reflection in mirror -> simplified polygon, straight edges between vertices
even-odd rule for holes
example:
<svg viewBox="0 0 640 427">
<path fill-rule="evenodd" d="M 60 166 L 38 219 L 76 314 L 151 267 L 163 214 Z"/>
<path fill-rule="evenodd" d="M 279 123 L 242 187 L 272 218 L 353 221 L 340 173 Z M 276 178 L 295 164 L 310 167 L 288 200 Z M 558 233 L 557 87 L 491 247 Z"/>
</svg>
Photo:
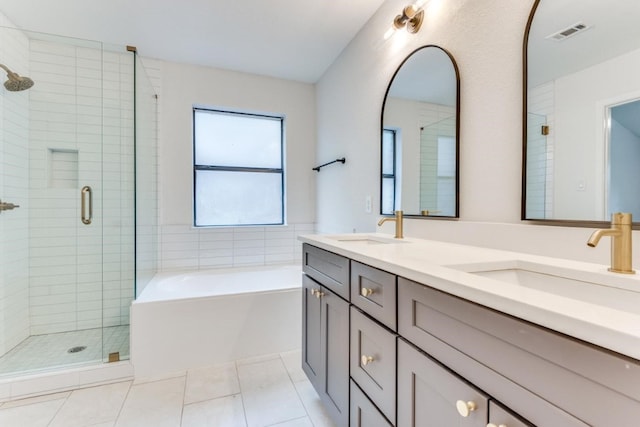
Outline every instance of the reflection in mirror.
<svg viewBox="0 0 640 427">
<path fill-rule="evenodd" d="M 382 111 L 381 152 L 381 214 L 391 214 L 396 210 L 403 210 L 405 215 L 414 215 L 434 217 L 458 217 L 458 198 L 459 178 L 458 174 L 459 124 L 459 80 L 457 66 L 448 52 L 436 46 L 425 46 L 410 54 L 397 70 L 388 88 Z"/>
<path fill-rule="evenodd" d="M 595 1 L 573 0 L 538 0 L 535 5 L 526 37 L 525 67 L 525 112 L 523 194 L 523 219 L 609 221 L 613 212 L 631 212 L 636 219 L 640 218 L 640 85 L 640 4 L 638 0 Z"/>
</svg>

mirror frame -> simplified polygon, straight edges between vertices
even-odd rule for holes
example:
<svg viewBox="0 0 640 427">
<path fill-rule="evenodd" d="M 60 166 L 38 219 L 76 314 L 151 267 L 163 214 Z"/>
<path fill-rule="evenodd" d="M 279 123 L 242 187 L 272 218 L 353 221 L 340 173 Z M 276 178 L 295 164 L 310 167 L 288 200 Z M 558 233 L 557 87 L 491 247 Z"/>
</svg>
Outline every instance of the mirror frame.
<svg viewBox="0 0 640 427">
<path fill-rule="evenodd" d="M 523 45 L 523 94 L 522 98 L 523 102 L 522 117 L 522 161 L 521 170 L 522 176 L 521 199 L 521 221 L 536 225 L 575 227 L 592 228 L 610 228 L 610 221 L 598 220 L 581 220 L 559 219 L 531 219 L 526 217 L 526 210 L 527 182 L 526 178 L 527 158 L 527 128 L 528 120 L 527 115 L 528 111 L 528 45 L 530 32 L 534 17 L 539 5 L 542 0 L 535 0 L 529 15 L 524 34 Z M 632 227 L 634 229 L 640 229 L 640 222 L 634 221 Z"/>
<path fill-rule="evenodd" d="M 460 103 L 460 77 L 459 68 L 452 54 L 447 50 L 438 45 L 428 44 L 417 48 L 407 55 L 398 66 L 393 74 L 385 92 L 382 104 L 380 122 L 380 162 L 379 175 L 381 178 L 382 172 L 382 142 L 384 126 L 384 115 L 387 98 L 391 87 L 397 75 L 402 67 L 413 55 L 422 50 L 428 48 L 437 48 L 446 54 L 450 60 L 454 69 L 456 82 L 456 105 L 455 112 L 456 122 L 455 126 L 456 138 L 455 145 L 456 149 L 455 168 L 456 166 L 455 179 L 455 205 L 454 216 L 445 216 L 429 215 L 411 214 L 403 213 L 403 217 L 426 219 L 453 220 L 459 219 L 460 203 Z M 379 196 L 380 205 L 378 214 L 384 216 L 393 216 L 391 215 L 382 213 L 382 180 L 380 177 Z"/>
</svg>

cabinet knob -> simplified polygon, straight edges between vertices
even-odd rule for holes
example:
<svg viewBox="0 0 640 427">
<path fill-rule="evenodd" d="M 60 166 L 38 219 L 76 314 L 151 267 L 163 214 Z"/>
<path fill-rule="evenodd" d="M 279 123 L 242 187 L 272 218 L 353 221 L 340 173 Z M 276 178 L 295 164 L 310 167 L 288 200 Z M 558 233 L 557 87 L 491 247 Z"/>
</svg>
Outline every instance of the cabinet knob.
<svg viewBox="0 0 640 427">
<path fill-rule="evenodd" d="M 363 297 L 368 297 L 368 296 L 373 294 L 374 292 L 374 290 L 372 289 L 363 287 L 362 289 L 361 287 L 361 292 L 360 292 Z"/>
<path fill-rule="evenodd" d="M 371 356 L 362 355 L 361 358 L 361 364 L 365 366 L 374 361 L 374 358 Z"/>
<path fill-rule="evenodd" d="M 493 423 L 488 423 L 486 427 L 508 427 L 504 424 L 497 425 Z"/>
<path fill-rule="evenodd" d="M 323 292 L 319 289 L 315 289 L 311 288 L 310 291 L 311 295 L 312 295 L 319 299 L 323 296 L 324 296 L 324 292 Z"/>
<path fill-rule="evenodd" d="M 458 400 L 457 402 L 456 400 L 456 408 L 459 414 L 463 417 L 468 417 L 471 413 L 477 409 L 477 406 L 475 402 L 471 401 L 466 402 L 462 400 Z"/>
</svg>

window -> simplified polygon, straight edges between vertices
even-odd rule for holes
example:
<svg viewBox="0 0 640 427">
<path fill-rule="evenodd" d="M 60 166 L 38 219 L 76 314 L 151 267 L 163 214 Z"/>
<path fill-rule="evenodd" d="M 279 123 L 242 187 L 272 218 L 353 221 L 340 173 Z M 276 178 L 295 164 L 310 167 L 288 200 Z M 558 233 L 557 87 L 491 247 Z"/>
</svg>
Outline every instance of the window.
<svg viewBox="0 0 640 427">
<path fill-rule="evenodd" d="M 194 226 L 284 225 L 284 184 L 283 153 L 284 117 L 243 113 L 209 109 L 193 108 L 194 139 Z"/>
<path fill-rule="evenodd" d="M 381 214 L 393 214 L 395 210 L 396 194 L 396 131 L 389 129 L 383 129 L 382 146 L 382 167 L 381 206 Z"/>
</svg>

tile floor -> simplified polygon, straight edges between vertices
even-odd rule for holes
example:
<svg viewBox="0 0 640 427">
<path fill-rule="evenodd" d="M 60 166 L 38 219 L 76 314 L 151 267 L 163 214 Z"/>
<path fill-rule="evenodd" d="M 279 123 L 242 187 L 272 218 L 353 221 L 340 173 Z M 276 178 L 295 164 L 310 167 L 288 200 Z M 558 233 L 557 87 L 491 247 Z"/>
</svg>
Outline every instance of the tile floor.
<svg viewBox="0 0 640 427">
<path fill-rule="evenodd" d="M 120 352 L 121 360 L 128 358 L 129 352 L 129 325 L 101 328 L 51 334 L 30 336 L 6 354 L 0 358 L 0 375 L 30 372 L 62 366 L 72 366 L 99 362 L 105 360 L 110 352 Z M 86 346 L 84 350 L 74 353 L 68 353 L 69 349 L 77 346 Z"/>
<path fill-rule="evenodd" d="M 299 350 L 286 353 L 262 356 L 210 367 L 190 370 L 183 374 L 164 379 L 140 381 L 129 381 L 9 402 L 0 405 L 0 426 L 5 427 L 189 427 L 259 427 L 334 427 L 321 405 L 319 398 L 300 367 L 301 354 Z"/>
</svg>

